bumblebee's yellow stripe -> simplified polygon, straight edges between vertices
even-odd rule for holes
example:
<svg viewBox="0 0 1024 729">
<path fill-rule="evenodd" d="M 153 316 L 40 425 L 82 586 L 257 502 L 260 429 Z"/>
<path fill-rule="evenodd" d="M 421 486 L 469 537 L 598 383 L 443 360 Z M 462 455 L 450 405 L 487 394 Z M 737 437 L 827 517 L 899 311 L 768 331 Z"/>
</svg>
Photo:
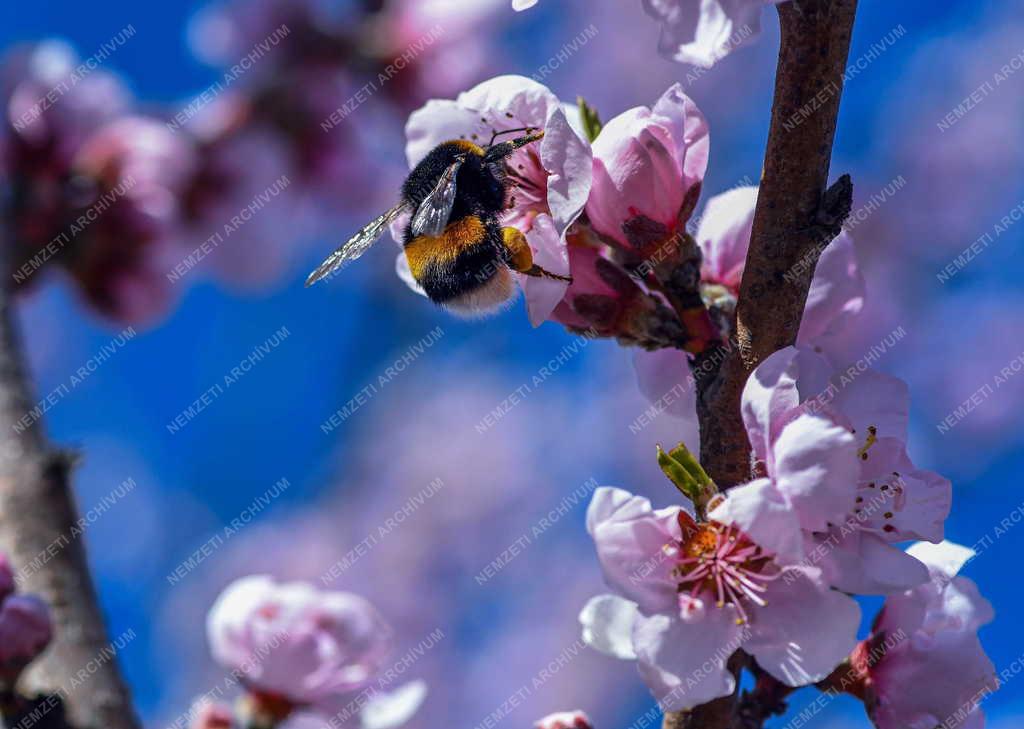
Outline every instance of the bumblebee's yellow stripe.
<svg viewBox="0 0 1024 729">
<path fill-rule="evenodd" d="M 471 215 L 450 223 L 439 236 L 419 236 L 410 241 L 405 250 L 411 273 L 417 281 L 421 280 L 428 265 L 432 262 L 440 264 L 451 264 L 461 252 L 482 241 L 487 233 L 483 222 L 479 217 Z"/>
<path fill-rule="evenodd" d="M 461 140 L 453 140 L 452 143 L 465 151 L 478 156 L 484 156 L 486 150 L 471 141 L 459 139 Z"/>
</svg>

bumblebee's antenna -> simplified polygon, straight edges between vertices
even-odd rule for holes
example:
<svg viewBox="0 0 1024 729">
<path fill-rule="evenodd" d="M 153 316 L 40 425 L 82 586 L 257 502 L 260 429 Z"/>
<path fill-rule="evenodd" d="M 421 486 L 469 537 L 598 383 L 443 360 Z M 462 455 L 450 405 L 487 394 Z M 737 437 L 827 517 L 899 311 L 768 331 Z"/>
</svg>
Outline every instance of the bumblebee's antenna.
<svg viewBox="0 0 1024 729">
<path fill-rule="evenodd" d="M 507 134 L 521 132 L 525 132 L 529 134 L 535 131 L 538 128 L 531 126 L 525 126 L 523 127 L 499 131 L 492 129 L 492 136 L 486 147 L 489 148 L 493 146 L 497 137 Z"/>
</svg>

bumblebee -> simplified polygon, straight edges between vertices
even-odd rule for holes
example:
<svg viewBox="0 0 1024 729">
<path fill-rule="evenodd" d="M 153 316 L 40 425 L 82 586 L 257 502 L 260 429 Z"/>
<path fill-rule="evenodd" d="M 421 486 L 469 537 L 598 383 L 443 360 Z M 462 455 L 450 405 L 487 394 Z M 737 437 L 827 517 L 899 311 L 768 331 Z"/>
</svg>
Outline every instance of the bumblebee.
<svg viewBox="0 0 1024 729">
<path fill-rule="evenodd" d="M 442 142 L 417 164 L 403 184 L 399 203 L 358 231 L 352 238 L 327 257 L 305 282 L 308 287 L 365 253 L 403 213 L 412 213 L 403 235 L 403 246 L 410 272 L 431 301 L 461 316 L 478 316 L 494 312 L 515 297 L 517 290 L 512 272 L 567 281 L 571 279 L 550 272 L 535 264 L 524 234 L 516 228 L 502 226 L 500 220 L 511 191 L 505 161 L 516 150 L 543 138 L 543 132 L 527 127 L 495 133 L 485 148 L 464 139 Z M 496 144 L 496 137 L 511 132 L 525 132 L 524 136 Z"/>
</svg>

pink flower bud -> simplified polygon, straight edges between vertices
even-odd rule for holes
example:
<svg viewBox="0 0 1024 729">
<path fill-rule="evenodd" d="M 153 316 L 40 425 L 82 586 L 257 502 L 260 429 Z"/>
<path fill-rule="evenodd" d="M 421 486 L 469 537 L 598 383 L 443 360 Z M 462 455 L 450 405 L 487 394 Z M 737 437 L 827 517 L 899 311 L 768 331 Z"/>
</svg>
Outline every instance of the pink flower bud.
<svg viewBox="0 0 1024 729">
<path fill-rule="evenodd" d="M 52 638 L 52 625 L 47 605 L 35 595 L 14 595 L 6 598 L 0 608 L 0 664 L 5 666 L 24 667 L 43 651 Z"/>
<path fill-rule="evenodd" d="M 232 729 L 234 722 L 234 715 L 230 706 L 205 699 L 197 702 L 192 708 L 190 729 Z"/>
<path fill-rule="evenodd" d="M 536 729 L 592 729 L 592 725 L 587 715 L 581 710 L 558 712 L 550 714 L 537 721 L 534 725 Z"/>
<path fill-rule="evenodd" d="M 636 107 L 612 119 L 604 126 L 593 145 L 594 162 L 591 194 L 586 206 L 586 212 L 593 227 L 613 241 L 646 257 L 649 251 L 657 250 L 659 244 L 683 229 L 697 198 L 708 161 L 709 142 L 707 125 L 701 112 L 676 83 L 651 108 Z"/>
<path fill-rule="evenodd" d="M 251 576 L 235 581 L 221 594 L 208 615 L 207 632 L 214 658 L 228 669 L 239 671 L 250 690 L 284 699 L 298 706 L 318 707 L 340 696 L 363 688 L 379 669 L 390 647 L 391 631 L 375 608 L 366 600 L 354 594 L 342 592 L 322 592 L 309 585 L 300 583 L 278 583 L 268 576 Z"/>
</svg>

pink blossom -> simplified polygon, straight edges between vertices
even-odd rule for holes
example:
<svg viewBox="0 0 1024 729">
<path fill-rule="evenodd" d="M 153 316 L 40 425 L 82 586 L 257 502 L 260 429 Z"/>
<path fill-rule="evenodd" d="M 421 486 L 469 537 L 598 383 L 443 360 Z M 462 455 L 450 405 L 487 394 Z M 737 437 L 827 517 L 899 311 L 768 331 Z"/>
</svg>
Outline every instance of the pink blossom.
<svg viewBox="0 0 1024 729">
<path fill-rule="evenodd" d="M 994 667 L 981 645 L 977 635 L 978 629 L 995 618 L 993 608 L 980 594 L 974 582 L 956 574 L 974 555 L 973 550 L 948 542 L 938 544 L 916 543 L 907 552 L 928 566 L 929 581 L 912 589 L 888 597 L 874 625 L 872 635 L 861 646 L 857 653 L 870 655 L 872 649 L 883 646 L 882 656 L 867 660 L 870 716 L 878 729 L 903 729 L 907 727 L 942 727 L 972 729 L 983 726 L 984 719 L 978 703 L 987 694 L 999 688 Z"/>
<path fill-rule="evenodd" d="M 17 273 L 15 279 L 21 286 L 32 285 L 40 278 L 34 275 L 40 264 L 40 254 L 45 254 L 45 259 L 56 258 L 45 249 L 58 250 L 60 260 L 67 259 L 71 233 L 66 226 L 86 210 L 96 192 L 95 181 L 81 180 L 73 167 L 75 157 L 92 134 L 128 108 L 129 95 L 117 78 L 101 69 L 74 80 L 78 58 L 67 44 L 49 42 L 16 50 L 6 57 L 2 68 L 3 122 L 0 131 L 1 183 L 11 191 L 6 217 L 13 242 L 12 263 Z"/>
<path fill-rule="evenodd" d="M 925 567 L 893 544 L 914 539 L 941 540 L 951 501 L 951 484 L 936 474 L 915 468 L 906 454 L 907 388 L 903 382 L 858 365 L 836 373 L 825 358 L 809 350 L 790 347 L 773 354 L 753 372 L 743 392 L 742 411 L 757 470 L 765 476 L 731 490 L 712 513 L 715 519 L 735 524 L 786 560 L 799 561 L 805 558 L 822 569 L 828 582 L 847 592 L 888 593 L 917 585 L 928 579 Z"/>
<path fill-rule="evenodd" d="M 260 125 L 243 123 L 249 109 L 245 95 L 223 93 L 188 122 L 187 129 L 196 138 L 201 154 L 197 168 L 183 196 L 183 220 L 179 236 L 182 249 L 171 268 L 197 248 L 212 249 L 202 256 L 201 271 L 234 288 L 265 286 L 293 267 L 304 255 L 302 242 L 312 236 L 320 219 L 312 216 L 306 188 L 293 168 L 288 139 Z M 259 219 L 241 228 L 237 223 L 240 213 L 253 204 L 260 204 Z"/>
<path fill-rule="evenodd" d="M 744 186 L 735 188 L 710 199 L 705 206 L 696 235 L 703 257 L 701 276 L 703 286 L 709 299 L 730 301 L 725 306 L 735 307 L 749 246 L 758 191 L 758 187 Z M 848 233 L 842 231 L 822 252 L 815 269 L 798 335 L 798 344 L 820 344 L 822 338 L 839 333 L 848 323 L 848 319 L 863 307 L 865 283 L 857 263 L 853 242 Z"/>
<path fill-rule="evenodd" d="M 206 699 L 202 699 L 192 706 L 191 714 L 190 729 L 231 729 L 234 725 L 234 713 L 231 706 Z"/>
<path fill-rule="evenodd" d="M 411 69 L 403 69 L 402 73 L 390 79 L 385 89 L 390 93 L 399 88 L 408 100 L 429 98 L 451 94 L 488 75 L 501 65 L 493 40 L 483 29 L 490 27 L 498 28 L 498 15 L 507 11 L 506 0 L 476 0 L 469 4 L 461 0 L 396 0 L 387 4 L 380 22 L 379 39 L 382 45 L 380 53 L 385 63 L 392 63 L 413 47 L 420 49 Z"/>
<path fill-rule="evenodd" d="M 600 335 L 649 347 L 666 346 L 666 342 L 684 343 L 686 333 L 694 337 L 693 322 L 681 322 L 662 297 L 651 290 L 646 279 L 651 267 L 665 259 L 664 251 L 674 252 L 700 191 L 708 153 L 707 127 L 700 112 L 677 84 L 668 89 L 652 107 L 636 107 L 608 121 L 593 143 L 593 180 L 586 208 L 587 225 L 575 226 L 568 237 L 570 270 L 573 280 L 551 318 L 574 330 L 592 329 Z"/>
<path fill-rule="evenodd" d="M 482 83 L 452 100 L 433 100 L 412 114 L 406 127 L 407 140 L 406 153 L 410 166 L 414 166 L 437 145 L 447 140 L 464 138 L 482 145 L 489 141 L 493 132 L 529 126 L 546 132 L 542 141 L 518 149 L 506 162 L 512 189 L 503 223 L 520 229 L 526 235 L 536 262 L 553 273 L 564 275 L 569 272 L 566 232 L 582 211 L 590 191 L 592 159 L 590 147 L 573 128 L 561 103 L 553 93 L 541 84 L 521 76 L 501 76 Z M 519 276 L 531 322 L 537 326 L 548 317 L 565 293 L 567 284 L 556 280 Z"/>
<path fill-rule="evenodd" d="M 91 194 L 83 206 L 83 212 L 95 211 L 95 215 L 69 245 L 65 263 L 78 281 L 90 303 L 102 313 L 119 321 L 134 323 L 148 322 L 166 311 L 172 298 L 171 287 L 166 275 L 166 262 L 173 256 L 171 236 L 180 214 L 178 199 L 193 169 L 194 151 L 185 137 L 172 133 L 161 121 L 129 115 L 101 127 L 82 146 L 73 160 L 75 173 L 92 184 Z"/>
<path fill-rule="evenodd" d="M 588 716 L 581 710 L 568 711 L 552 713 L 540 719 L 534 723 L 535 729 L 592 729 L 592 724 Z"/>
<path fill-rule="evenodd" d="M 391 644 L 391 631 L 375 608 L 360 596 L 343 592 L 321 592 L 304 583 L 278 583 L 268 576 L 252 576 L 237 580 L 226 588 L 210 611 L 207 621 L 208 638 L 214 658 L 226 668 L 241 671 L 250 690 L 281 697 L 296 705 L 318 708 L 364 688 L 382 666 Z"/>
<path fill-rule="evenodd" d="M 699 523 L 679 506 L 653 511 L 649 501 L 617 488 L 601 487 L 595 493 L 587 514 L 587 529 L 594 538 L 606 583 L 617 594 L 594 597 L 580 613 L 584 641 L 598 650 L 620 658 L 637 660 L 639 671 L 664 710 L 683 710 L 732 693 L 736 683 L 726 664 L 730 655 L 741 648 L 754 656 L 762 668 L 787 685 L 802 686 L 825 678 L 846 655 L 855 641 L 860 612 L 854 600 L 828 588 L 815 568 L 785 566 L 742 531 L 715 521 Z"/>
<path fill-rule="evenodd" d="M 741 186 L 712 197 L 705 205 L 695 236 L 703 257 L 701 273 L 703 296 L 715 315 L 728 321 L 734 311 L 749 246 L 758 187 Z M 862 309 L 864 298 L 864 280 L 857 263 L 853 241 L 844 230 L 822 252 L 814 272 L 798 335 L 798 344 L 830 349 L 830 344 L 845 332 L 851 319 Z M 695 418 L 695 395 L 687 357 L 683 352 L 668 349 L 655 352 L 637 352 L 635 359 L 639 388 L 653 403 L 662 403 L 666 398 L 671 401 L 664 408 L 674 416 Z"/>
<path fill-rule="evenodd" d="M 697 199 L 708 161 L 709 142 L 707 125 L 699 109 L 683 92 L 680 84 L 674 84 L 651 108 L 635 107 L 606 122 L 593 144 L 594 167 L 591 193 L 586 206 L 587 215 L 593 228 L 616 244 L 644 259 L 650 257 L 664 242 L 683 230 Z"/>
<path fill-rule="evenodd" d="M 658 52 L 676 61 L 709 68 L 732 51 L 754 39 L 759 33 L 762 8 L 766 5 L 779 3 L 785 0 L 643 0 L 645 10 L 663 24 Z"/>
<path fill-rule="evenodd" d="M 5 598 L 0 606 L 0 665 L 19 669 L 25 666 L 42 652 L 52 639 L 52 625 L 49 610 L 45 603 L 35 595 L 13 595 Z"/>
</svg>

